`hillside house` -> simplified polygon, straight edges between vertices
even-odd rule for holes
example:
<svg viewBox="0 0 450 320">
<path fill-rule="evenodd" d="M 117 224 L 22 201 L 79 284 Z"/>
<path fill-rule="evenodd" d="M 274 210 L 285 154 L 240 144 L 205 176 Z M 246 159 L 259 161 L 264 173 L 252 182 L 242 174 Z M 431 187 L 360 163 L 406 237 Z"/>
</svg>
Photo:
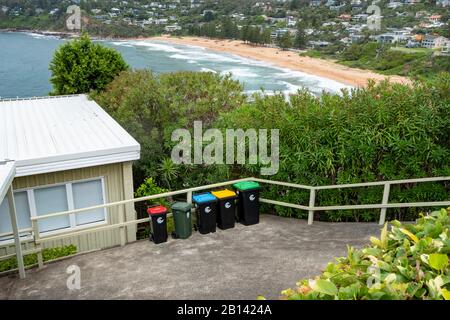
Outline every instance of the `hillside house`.
<svg viewBox="0 0 450 320">
<path fill-rule="evenodd" d="M 32 249 L 31 217 L 88 207 L 133 198 L 132 162 L 140 158 L 140 145 L 111 117 L 95 102 L 90 100 L 84 95 L 8 100 L 0 100 L 0 158 L 14 164 L 12 186 L 20 236 L 26 248 Z M 43 219 L 38 222 L 40 237 L 51 236 L 124 221 L 134 220 L 136 214 L 133 206 L 125 206 L 93 210 L 82 213 Z M 96 231 L 93 235 L 80 235 L 64 239 L 45 242 L 44 247 L 59 247 L 70 244 L 76 245 L 78 253 L 121 244 L 119 230 Z M 10 216 L 10 203 L 5 197 L 0 204 L 0 257 L 15 252 L 14 239 Z M 127 227 L 126 242 L 136 241 L 136 227 Z"/>
</svg>

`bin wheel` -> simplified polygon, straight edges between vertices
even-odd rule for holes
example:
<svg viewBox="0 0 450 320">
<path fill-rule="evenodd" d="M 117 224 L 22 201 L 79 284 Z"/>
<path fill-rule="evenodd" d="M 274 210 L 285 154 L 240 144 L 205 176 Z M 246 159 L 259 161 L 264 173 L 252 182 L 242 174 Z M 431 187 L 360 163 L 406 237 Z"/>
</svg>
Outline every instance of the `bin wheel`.
<svg viewBox="0 0 450 320">
<path fill-rule="evenodd" d="M 173 231 L 171 235 L 173 239 L 178 239 L 178 235 L 174 232 Z"/>
<path fill-rule="evenodd" d="M 153 241 L 153 234 L 150 234 L 149 237 L 150 241 Z"/>
<path fill-rule="evenodd" d="M 195 224 L 194 223 L 193 227 L 195 231 L 198 231 L 197 225 Z"/>
</svg>

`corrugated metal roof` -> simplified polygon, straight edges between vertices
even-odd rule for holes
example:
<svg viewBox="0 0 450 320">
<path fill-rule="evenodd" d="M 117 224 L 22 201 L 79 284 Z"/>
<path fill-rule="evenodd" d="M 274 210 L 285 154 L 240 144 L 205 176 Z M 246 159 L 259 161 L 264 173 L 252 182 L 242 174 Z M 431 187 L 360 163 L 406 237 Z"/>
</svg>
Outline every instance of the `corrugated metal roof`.
<svg viewBox="0 0 450 320">
<path fill-rule="evenodd" d="M 16 176 L 22 176 L 105 164 L 139 159 L 140 151 L 140 144 L 133 138 L 111 117 L 94 101 L 89 100 L 86 95 L 74 95 L 70 96 L 50 97 L 27 99 L 5 100 L 0 101 L 0 158 L 16 160 Z"/>
<path fill-rule="evenodd" d="M 1 203 L 6 195 L 14 177 L 15 171 L 15 163 L 16 162 L 12 161 L 7 162 L 3 160 L 0 160 L 0 203 Z"/>
</svg>

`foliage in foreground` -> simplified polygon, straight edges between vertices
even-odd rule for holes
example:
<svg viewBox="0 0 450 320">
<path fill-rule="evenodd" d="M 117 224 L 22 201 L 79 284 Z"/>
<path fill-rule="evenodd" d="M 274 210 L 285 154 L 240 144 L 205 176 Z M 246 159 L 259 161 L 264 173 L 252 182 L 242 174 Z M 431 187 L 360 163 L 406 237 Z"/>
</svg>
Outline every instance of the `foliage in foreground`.
<svg viewBox="0 0 450 320">
<path fill-rule="evenodd" d="M 43 259 L 44 261 L 48 261 L 75 254 L 77 253 L 77 247 L 74 245 L 68 245 L 68 246 L 52 248 L 47 248 L 42 251 Z M 5 260 L 0 261 L 0 272 L 2 272 L 18 268 L 16 256 Z M 30 254 L 23 257 L 25 266 L 29 266 L 36 265 L 38 262 L 37 258 L 37 254 Z"/>
<path fill-rule="evenodd" d="M 346 300 L 350 299 L 375 300 L 381 299 L 385 300 L 420 299 L 426 300 L 433 299 L 443 299 L 450 300 L 450 278 L 449 257 L 450 249 L 449 218 L 450 208 L 433 212 L 418 219 L 416 223 L 403 225 L 397 221 L 393 221 L 391 230 L 387 231 L 387 225 L 382 229 L 380 239 L 371 237 L 372 245 L 361 249 L 355 249 L 349 247 L 347 257 L 336 258 L 336 263 L 329 263 L 322 274 L 313 280 L 303 280 L 297 283 L 297 288 L 282 291 L 282 299 L 297 300 L 309 300 L 313 299 L 326 300 L 333 299 Z"/>
<path fill-rule="evenodd" d="M 50 81 L 53 86 L 53 90 L 52 94 L 57 95 L 87 93 L 91 90 L 101 90 L 110 82 L 122 71 L 129 69 L 127 65 L 120 54 L 115 50 L 92 42 L 87 35 L 83 35 L 80 39 L 73 40 L 64 44 L 55 52 L 49 68 L 52 73 Z"/>
<path fill-rule="evenodd" d="M 147 177 L 152 177 L 157 185 L 172 190 L 229 180 L 239 177 L 259 176 L 260 165 L 176 165 L 170 160 L 172 148 L 177 142 L 171 142 L 172 131 L 179 128 L 192 129 L 194 120 L 202 121 L 204 130 L 211 128 L 228 129 L 280 129 L 280 171 L 269 179 L 316 186 L 325 185 L 405 179 L 450 175 L 450 117 L 450 75 L 443 73 L 438 79 L 403 85 L 385 82 L 341 94 L 327 94 L 317 97 L 304 90 L 292 95 L 288 102 L 282 94 L 271 96 L 255 96 L 254 101 L 246 101 L 241 84 L 231 78 L 209 73 L 180 72 L 156 75 L 148 71 L 126 71 L 117 76 L 103 91 L 91 96 L 141 144 L 141 159 L 134 167 L 136 187 Z M 396 185 L 391 186 L 390 202 L 444 201 L 450 197 L 450 184 L 429 182 L 420 184 Z M 341 190 L 320 190 L 316 196 L 316 205 L 322 206 L 382 203 L 383 185 L 378 187 Z M 379 210 L 342 210 L 331 212 L 318 212 L 316 219 L 331 221 L 376 221 L 379 216 Z M 309 201 L 309 192 L 272 186 L 263 192 L 266 198 L 307 205 Z M 417 218 L 420 208 L 403 208 L 387 210 L 387 219 L 410 220 Z M 305 212 L 294 209 L 265 207 L 264 211 L 272 211 L 283 216 L 305 217 Z"/>
<path fill-rule="evenodd" d="M 258 97 L 253 102 L 221 115 L 217 125 L 222 128 L 263 129 L 279 129 L 280 170 L 270 179 L 308 185 L 324 185 L 407 179 L 450 175 L 450 116 L 450 75 L 445 73 L 437 80 L 415 83 L 410 86 L 384 82 L 377 85 L 372 83 L 366 88 L 346 92 L 342 95 L 325 94 L 318 98 L 305 91 L 292 95 L 289 103 L 282 95 Z M 450 198 L 450 189 L 448 183 L 423 183 L 391 186 L 390 202 L 443 201 Z M 381 203 L 384 189 L 377 187 L 340 190 L 320 190 L 316 196 L 316 205 L 322 206 Z M 379 216 L 379 210 L 342 210 L 335 212 L 320 212 L 320 219 L 336 221 L 375 221 Z M 309 200 L 309 192 L 272 186 L 263 192 L 266 198 L 307 205 Z M 417 208 L 388 209 L 388 219 L 415 219 L 421 210 Z M 259 165 L 246 165 L 234 167 L 235 176 L 253 176 L 259 173 Z M 293 209 L 276 207 L 276 214 L 299 217 L 306 213 Z"/>
</svg>

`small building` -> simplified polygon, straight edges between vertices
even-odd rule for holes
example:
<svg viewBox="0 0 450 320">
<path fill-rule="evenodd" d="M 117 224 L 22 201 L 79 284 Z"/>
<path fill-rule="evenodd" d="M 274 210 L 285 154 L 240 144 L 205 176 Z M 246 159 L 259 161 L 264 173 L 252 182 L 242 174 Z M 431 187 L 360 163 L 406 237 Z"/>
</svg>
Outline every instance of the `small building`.
<svg viewBox="0 0 450 320">
<path fill-rule="evenodd" d="M 450 40 L 448 40 L 448 42 L 447 40 L 442 48 L 442 53 L 446 54 L 450 54 Z"/>
<path fill-rule="evenodd" d="M 182 27 L 176 24 L 172 25 L 169 25 L 164 28 L 166 32 L 173 32 L 178 31 L 182 29 Z"/>
<path fill-rule="evenodd" d="M 140 158 L 140 144 L 95 102 L 90 100 L 84 95 L 22 99 L 0 100 L 0 158 L 15 162 L 15 170 L 12 183 L 20 237 L 26 248 L 32 249 L 31 217 L 94 206 L 133 198 L 132 162 Z M 134 220 L 136 216 L 133 206 L 127 205 L 38 220 L 40 238 L 78 231 L 88 228 Z M 79 252 L 87 251 L 122 244 L 119 229 L 97 231 L 90 235 L 76 235 L 60 240 L 50 240 L 44 243 L 44 247 L 58 247 L 70 244 L 74 244 Z M 10 216 L 9 203 L 6 197 L 0 204 L 0 257 L 15 252 L 14 240 Z M 126 242 L 136 241 L 136 227 L 127 227 Z"/>
<path fill-rule="evenodd" d="M 338 18 L 343 21 L 350 21 L 352 18 L 353 17 L 349 14 L 341 14 Z"/>
<path fill-rule="evenodd" d="M 388 32 L 390 33 L 384 33 L 379 35 L 375 37 L 378 42 L 381 43 L 386 44 L 390 44 L 397 43 L 401 41 L 401 35 L 397 34 L 393 32 Z"/>
<path fill-rule="evenodd" d="M 442 15 L 433 15 L 429 17 L 429 21 L 435 23 L 437 23 L 441 21 L 442 17 Z"/>
<path fill-rule="evenodd" d="M 423 40 L 422 43 L 422 47 L 432 49 L 442 49 L 445 45 L 448 40 L 445 37 L 439 36 L 426 35 Z"/>
<path fill-rule="evenodd" d="M 403 3 L 395 1 L 391 2 L 387 4 L 387 8 L 394 9 L 398 8 L 404 5 L 403 4 Z"/>
<path fill-rule="evenodd" d="M 308 47 L 312 49 L 320 48 L 324 48 L 329 46 L 330 44 L 330 42 L 324 41 L 309 41 L 308 43 Z"/>
</svg>

